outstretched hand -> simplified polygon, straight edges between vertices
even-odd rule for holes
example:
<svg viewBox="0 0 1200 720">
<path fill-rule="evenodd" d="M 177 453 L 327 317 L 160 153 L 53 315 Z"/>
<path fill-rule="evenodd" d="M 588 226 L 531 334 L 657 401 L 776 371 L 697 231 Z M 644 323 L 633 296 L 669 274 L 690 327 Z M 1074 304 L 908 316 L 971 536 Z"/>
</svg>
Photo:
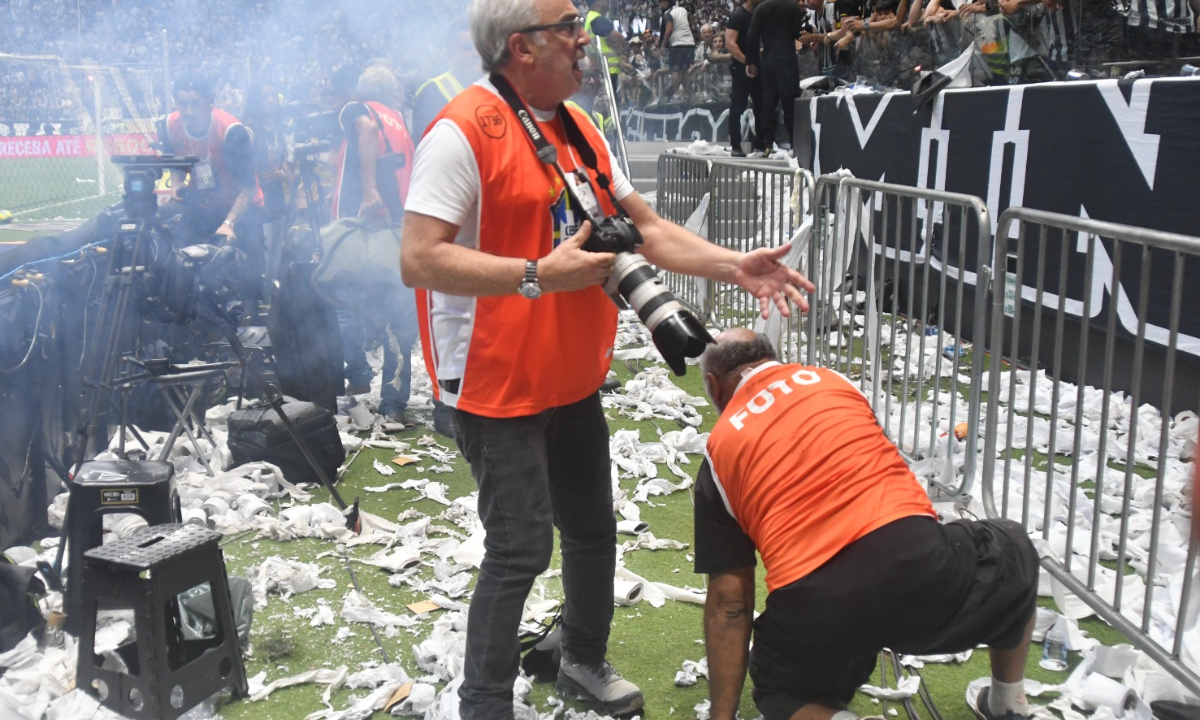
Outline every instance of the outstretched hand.
<svg viewBox="0 0 1200 720">
<path fill-rule="evenodd" d="M 539 260 L 538 276 L 543 289 L 547 292 L 572 291 L 603 284 L 612 272 L 616 256 L 612 253 L 597 253 L 584 250 L 583 246 L 592 234 L 592 225 L 590 221 L 585 221 L 574 235 L 557 246 L 550 254 Z"/>
<path fill-rule="evenodd" d="M 735 273 L 736 282 L 757 298 L 763 319 L 767 318 L 772 302 L 784 317 L 790 317 L 789 298 L 802 312 L 809 310 L 809 303 L 801 291 L 814 292 L 816 287 L 799 272 L 783 265 L 780 261 L 791 249 L 790 243 L 776 248 L 762 248 L 742 255 Z"/>
</svg>

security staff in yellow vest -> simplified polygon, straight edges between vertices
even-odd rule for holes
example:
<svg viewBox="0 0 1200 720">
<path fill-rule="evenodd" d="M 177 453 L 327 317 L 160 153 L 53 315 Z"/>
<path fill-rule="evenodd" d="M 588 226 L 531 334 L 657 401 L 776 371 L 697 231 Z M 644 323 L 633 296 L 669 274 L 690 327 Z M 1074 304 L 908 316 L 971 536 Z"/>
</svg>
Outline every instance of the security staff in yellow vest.
<svg viewBox="0 0 1200 720">
<path fill-rule="evenodd" d="M 413 98 L 412 120 L 410 131 L 413 139 L 418 142 L 424 136 L 429 126 L 446 104 L 482 75 L 477 54 L 469 33 L 465 30 L 456 33 L 452 46 L 448 49 L 450 70 L 429 79 L 420 86 Z"/>
<path fill-rule="evenodd" d="M 612 122 L 603 113 L 603 109 L 608 107 L 606 100 L 601 107 L 602 99 L 597 97 L 593 106 L 593 110 L 589 111 L 582 105 L 572 99 L 564 101 L 564 104 L 569 107 L 574 108 L 585 114 L 600 131 L 603 135 L 610 127 Z"/>
<path fill-rule="evenodd" d="M 414 95 L 412 115 L 412 128 L 414 136 L 421 137 L 425 134 L 429 125 L 445 105 L 456 96 L 463 91 L 463 87 L 452 71 L 448 71 L 424 82 Z"/>
<path fill-rule="evenodd" d="M 610 0 L 588 0 L 589 10 L 586 16 L 585 27 L 594 45 L 596 37 L 600 39 L 600 47 L 607 63 L 614 96 L 617 92 L 620 80 L 620 62 L 619 51 L 625 47 L 625 39 L 613 22 L 605 16 L 609 10 Z"/>
<path fill-rule="evenodd" d="M 613 121 L 611 118 L 611 108 L 607 98 L 602 96 L 598 96 L 594 104 L 590 116 L 600 131 L 607 137 L 609 132 L 613 129 Z"/>
</svg>

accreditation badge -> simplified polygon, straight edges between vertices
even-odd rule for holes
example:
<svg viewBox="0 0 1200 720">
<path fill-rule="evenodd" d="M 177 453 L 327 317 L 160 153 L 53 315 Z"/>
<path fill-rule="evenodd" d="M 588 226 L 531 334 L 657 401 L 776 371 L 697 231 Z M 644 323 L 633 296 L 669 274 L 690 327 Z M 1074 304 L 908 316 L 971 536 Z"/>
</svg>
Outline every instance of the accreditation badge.
<svg viewBox="0 0 1200 720">
<path fill-rule="evenodd" d="M 213 169 L 209 160 L 204 160 L 197 163 L 194 168 L 193 172 L 195 179 L 195 186 L 201 190 L 210 190 L 214 188 L 216 184 Z"/>
<path fill-rule="evenodd" d="M 582 224 L 587 218 L 581 211 L 569 192 L 564 188 L 559 194 L 557 199 L 550 208 L 553 221 L 553 228 L 552 247 L 557 247 L 560 243 L 576 234 Z"/>
<path fill-rule="evenodd" d="M 601 218 L 603 214 L 591 184 L 584 170 L 580 169 L 572 173 L 565 173 L 565 181 L 570 187 L 576 198 L 588 216 L 595 218 Z"/>
</svg>

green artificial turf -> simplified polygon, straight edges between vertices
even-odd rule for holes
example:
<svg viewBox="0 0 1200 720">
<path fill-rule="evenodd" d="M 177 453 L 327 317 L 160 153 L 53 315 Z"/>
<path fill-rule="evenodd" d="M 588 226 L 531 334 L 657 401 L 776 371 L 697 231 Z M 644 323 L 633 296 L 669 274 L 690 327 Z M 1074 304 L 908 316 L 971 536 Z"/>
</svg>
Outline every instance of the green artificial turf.
<svg viewBox="0 0 1200 720">
<path fill-rule="evenodd" d="M 2 158 L 0 162 L 0 209 L 14 214 L 11 224 L 0 224 L 0 254 L 12 244 L 23 242 L 37 236 L 58 234 L 69 226 L 60 224 L 46 225 L 43 221 L 62 220 L 80 221 L 97 216 L 107 207 L 121 200 L 123 174 L 119 168 L 106 159 L 103 166 L 104 188 L 101 194 L 96 158 Z"/>
<path fill-rule="evenodd" d="M 337 614 L 352 581 L 332 542 L 309 540 L 285 543 L 257 541 L 247 536 L 228 541 L 225 550 L 231 573 L 240 575 L 273 554 L 321 564 L 324 576 L 337 582 L 336 589 L 311 591 L 285 601 L 273 595 L 266 610 L 256 614 L 252 636 L 252 656 L 246 664 L 249 676 L 265 670 L 268 681 L 317 668 L 347 665 L 353 673 L 366 661 L 382 659 L 367 625 L 352 624 L 353 636 L 338 644 L 333 637 L 343 622 L 339 617 L 334 626 L 310 627 L 308 619 L 297 618 L 292 608 L 311 608 L 324 598 Z M 631 608 L 616 607 L 608 656 L 621 673 L 642 688 L 646 696 L 645 718 L 695 718 L 694 706 L 708 698 L 705 679 L 689 689 L 674 686 L 674 677 L 684 660 L 703 659 L 702 607 L 669 601 L 657 610 L 644 601 Z M 452 465 L 454 472 L 440 475 L 417 474 L 412 468 L 397 468 L 397 474 L 385 478 L 373 469 L 373 459 L 387 463 L 396 453 L 369 449 L 361 453 L 345 474 L 340 490 L 345 497 L 361 496 L 365 510 L 392 520 L 411 507 L 436 518 L 445 508 L 430 500 L 416 500 L 418 492 L 398 489 L 381 494 L 365 492 L 363 488 L 422 476 L 448 484 L 450 499 L 475 489 L 467 463 L 459 457 Z M 962 665 L 927 665 L 920 673 L 945 720 L 968 720 L 974 716 L 963 699 L 967 683 L 990 673 L 985 651 L 978 651 Z M 308 684 L 277 691 L 264 702 L 233 701 L 218 710 L 225 720 L 248 718 L 299 718 L 322 709 L 323 686 Z M 704 577 L 695 575 L 687 558 L 689 551 L 634 551 L 623 556 L 628 567 L 649 580 L 700 587 Z M 692 506 L 689 492 L 678 492 L 641 506 L 641 515 L 656 536 L 692 543 Z M 408 588 L 396 589 L 387 585 L 388 572 L 357 563 L 354 570 L 365 595 L 383 610 L 406 614 L 406 605 L 419 599 Z M 388 656 L 417 678 L 425 674 L 414 662 L 413 646 L 429 633 L 436 611 L 412 634 L 402 629 L 397 637 L 380 636 Z M 643 441 L 655 441 L 658 431 L 678 429 L 671 420 L 635 422 L 609 409 L 610 429 L 637 429 Z M 1049 683 L 1061 682 L 1067 675 L 1039 669 L 1041 645 L 1031 647 L 1028 676 Z M 1082 628 L 1108 645 L 1125 641 L 1119 634 L 1099 621 L 1081 621 Z M 851 707 L 861 714 L 880 714 L 899 705 L 875 702 L 860 694 Z M 691 395 L 703 396 L 699 374 L 693 367 L 685 377 L 673 380 Z M 530 699 L 542 713 L 550 709 L 545 699 L 553 693 L 552 685 L 536 683 Z M 332 706 L 342 708 L 367 692 L 342 690 L 332 694 Z M 744 718 L 758 717 L 747 685 L 739 713 Z M 556 577 L 541 579 L 548 597 L 561 597 L 561 580 Z M 346 550 L 347 556 L 360 558 L 375 552 L 379 546 L 368 545 Z M 716 419 L 713 408 L 703 408 L 704 424 L 699 430 L 708 431 Z M 761 611 L 766 594 L 760 565 L 757 602 Z M 427 431 L 423 429 L 400 434 L 398 438 L 413 442 Z M 622 363 L 613 364 L 622 381 L 634 374 Z M 683 468 L 694 475 L 700 465 L 698 457 Z M 624 479 L 622 487 L 631 491 L 637 483 Z M 585 710 L 579 702 L 568 702 L 568 707 Z M 556 551 L 551 567 L 561 565 Z M 318 491 L 315 502 L 327 499 Z M 1072 667 L 1080 659 L 1072 652 Z"/>
<path fill-rule="evenodd" d="M 122 171 L 106 159 L 103 166 L 104 192 L 101 192 L 96 158 L 0 158 L 0 210 L 7 210 L 15 215 L 17 221 L 38 220 L 61 218 L 87 218 L 95 216 L 107 206 L 119 200 L 122 190 Z"/>
</svg>

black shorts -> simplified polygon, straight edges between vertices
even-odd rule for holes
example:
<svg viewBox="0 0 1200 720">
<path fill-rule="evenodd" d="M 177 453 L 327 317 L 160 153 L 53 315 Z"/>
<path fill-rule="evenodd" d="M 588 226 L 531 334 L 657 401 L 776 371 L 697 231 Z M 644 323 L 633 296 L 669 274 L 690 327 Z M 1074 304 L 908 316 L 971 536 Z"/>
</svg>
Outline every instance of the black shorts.
<svg viewBox="0 0 1200 720">
<path fill-rule="evenodd" d="M 936 654 L 960 652 L 982 643 L 1002 650 L 1019 646 L 1037 601 L 1038 555 L 1021 525 L 1010 521 L 962 521 L 941 525 L 930 517 L 918 516 L 894 521 L 852 543 L 811 574 L 770 594 L 755 627 L 749 672 L 754 684 L 754 699 L 765 720 L 787 720 L 803 705 L 817 701 L 847 703 L 873 673 L 878 652 L 885 647 L 904 654 Z"/>
<path fill-rule="evenodd" d="M 671 71 L 680 72 L 687 70 L 693 63 L 695 55 L 695 47 L 681 46 L 683 47 L 672 47 L 668 48 L 668 65 Z"/>
</svg>

